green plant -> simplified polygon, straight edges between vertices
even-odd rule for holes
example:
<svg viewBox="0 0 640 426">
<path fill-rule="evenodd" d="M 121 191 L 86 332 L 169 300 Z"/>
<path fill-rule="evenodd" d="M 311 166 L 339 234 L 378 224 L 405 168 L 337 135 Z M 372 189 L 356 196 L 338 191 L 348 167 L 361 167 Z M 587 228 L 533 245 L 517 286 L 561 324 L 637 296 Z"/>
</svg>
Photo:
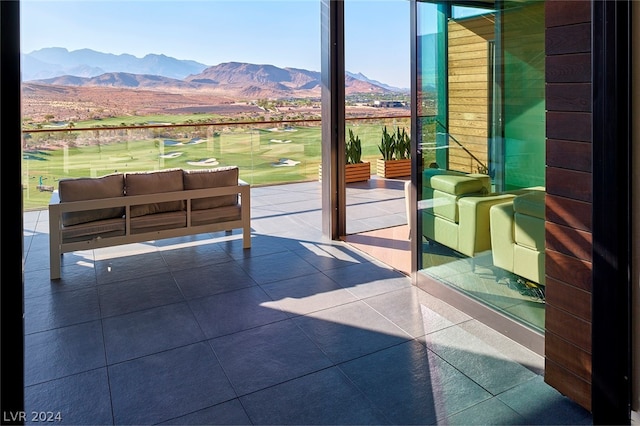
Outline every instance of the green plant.
<svg viewBox="0 0 640 426">
<path fill-rule="evenodd" d="M 389 160 L 393 159 L 394 151 L 395 153 L 396 138 L 394 133 L 389 133 L 386 126 L 384 126 L 380 145 L 378 145 L 378 149 L 382 155 L 382 160 Z"/>
<path fill-rule="evenodd" d="M 410 157 L 411 141 L 410 136 L 403 127 L 401 130 L 399 126 L 396 130 L 395 140 L 394 159 L 409 159 Z"/>
<path fill-rule="evenodd" d="M 411 142 L 410 135 L 406 132 L 404 128 L 397 127 L 394 133 L 389 133 L 386 126 L 384 126 L 380 145 L 377 145 L 383 160 L 404 159 L 410 159 L 410 152 Z"/>
<path fill-rule="evenodd" d="M 346 143 L 346 164 L 354 164 L 361 163 L 362 151 L 361 141 L 359 137 L 353 133 L 352 129 L 349 129 L 349 139 Z"/>
</svg>

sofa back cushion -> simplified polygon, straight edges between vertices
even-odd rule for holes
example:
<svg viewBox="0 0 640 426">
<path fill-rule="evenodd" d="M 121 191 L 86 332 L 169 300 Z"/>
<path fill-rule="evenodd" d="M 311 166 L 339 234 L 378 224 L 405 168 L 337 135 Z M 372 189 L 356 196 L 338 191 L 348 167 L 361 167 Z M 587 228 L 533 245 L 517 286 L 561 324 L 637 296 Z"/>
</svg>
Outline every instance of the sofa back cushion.
<svg viewBox="0 0 640 426">
<path fill-rule="evenodd" d="M 185 190 L 190 190 L 230 186 L 235 186 L 238 184 L 239 172 L 237 165 L 204 170 L 184 170 L 184 186 Z M 237 194 L 218 196 L 192 200 L 191 210 L 202 210 L 215 208 L 225 206 L 230 206 L 238 204 L 238 198 Z"/>
<path fill-rule="evenodd" d="M 124 196 L 124 174 L 118 173 L 96 178 L 84 178 L 62 179 L 58 183 L 60 202 L 67 202 L 91 200 Z M 124 207 L 117 207 L 75 212 L 66 212 L 62 214 L 62 222 L 64 226 L 69 226 L 106 219 L 120 218 L 124 215 L 125 211 Z"/>
<path fill-rule="evenodd" d="M 184 189 L 182 174 L 182 169 L 170 169 L 161 171 L 125 173 L 125 192 L 126 196 L 131 196 L 180 191 Z M 184 200 L 154 203 L 132 206 L 130 211 L 131 217 L 136 217 L 151 214 L 168 212 L 184 210 Z"/>
</svg>

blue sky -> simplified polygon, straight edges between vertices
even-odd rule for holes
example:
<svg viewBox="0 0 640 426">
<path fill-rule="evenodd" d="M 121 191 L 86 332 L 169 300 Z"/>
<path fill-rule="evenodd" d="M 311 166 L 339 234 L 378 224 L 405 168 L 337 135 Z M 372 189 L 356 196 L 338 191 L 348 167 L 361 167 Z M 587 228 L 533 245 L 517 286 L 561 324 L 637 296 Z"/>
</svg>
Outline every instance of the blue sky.
<svg viewBox="0 0 640 426">
<path fill-rule="evenodd" d="M 62 47 L 72 50 L 86 48 L 113 54 L 127 53 L 140 57 L 151 53 L 192 60 L 211 65 L 233 61 L 289 67 L 320 71 L 320 0 L 202 0 L 196 1 L 172 0 L 21 0 L 21 49 L 24 54 L 46 47 Z M 361 72 L 368 77 L 398 87 L 409 87 L 409 2 L 405 0 L 345 0 L 346 42 L 346 70 L 353 72 Z"/>
</svg>

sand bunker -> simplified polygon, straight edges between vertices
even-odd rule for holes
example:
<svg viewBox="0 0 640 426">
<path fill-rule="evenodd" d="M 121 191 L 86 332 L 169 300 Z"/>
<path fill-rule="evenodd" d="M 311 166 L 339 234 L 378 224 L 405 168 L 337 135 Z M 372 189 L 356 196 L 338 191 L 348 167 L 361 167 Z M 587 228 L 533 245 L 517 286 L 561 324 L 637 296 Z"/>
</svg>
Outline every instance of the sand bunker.
<svg viewBox="0 0 640 426">
<path fill-rule="evenodd" d="M 219 162 L 214 158 L 210 158 L 208 159 L 204 159 L 196 161 L 188 161 L 187 164 L 194 166 L 214 166 L 219 164 Z"/>
<path fill-rule="evenodd" d="M 274 167 L 292 167 L 296 165 L 302 163 L 299 161 L 297 161 L 286 158 L 282 158 L 277 162 L 272 163 L 273 168 Z"/>
<path fill-rule="evenodd" d="M 170 152 L 170 153 L 158 155 L 161 157 L 159 158 L 166 158 L 164 159 L 171 158 L 176 158 L 182 155 L 184 153 L 180 152 Z"/>
</svg>

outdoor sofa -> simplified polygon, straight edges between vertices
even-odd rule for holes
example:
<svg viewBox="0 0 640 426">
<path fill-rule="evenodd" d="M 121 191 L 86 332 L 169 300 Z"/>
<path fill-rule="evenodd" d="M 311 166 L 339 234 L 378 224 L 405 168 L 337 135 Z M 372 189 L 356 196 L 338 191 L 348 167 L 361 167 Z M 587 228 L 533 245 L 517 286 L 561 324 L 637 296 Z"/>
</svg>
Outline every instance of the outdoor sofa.
<svg viewBox="0 0 640 426">
<path fill-rule="evenodd" d="M 64 253 L 211 232 L 243 229 L 243 248 L 251 248 L 250 223 L 250 186 L 239 179 L 239 167 L 232 166 L 201 170 L 189 170 L 175 169 L 147 172 L 117 173 L 95 178 L 60 179 L 57 191 L 53 192 L 49 207 L 50 245 L 50 279 L 59 279 L 61 275 L 61 257 Z"/>
</svg>

